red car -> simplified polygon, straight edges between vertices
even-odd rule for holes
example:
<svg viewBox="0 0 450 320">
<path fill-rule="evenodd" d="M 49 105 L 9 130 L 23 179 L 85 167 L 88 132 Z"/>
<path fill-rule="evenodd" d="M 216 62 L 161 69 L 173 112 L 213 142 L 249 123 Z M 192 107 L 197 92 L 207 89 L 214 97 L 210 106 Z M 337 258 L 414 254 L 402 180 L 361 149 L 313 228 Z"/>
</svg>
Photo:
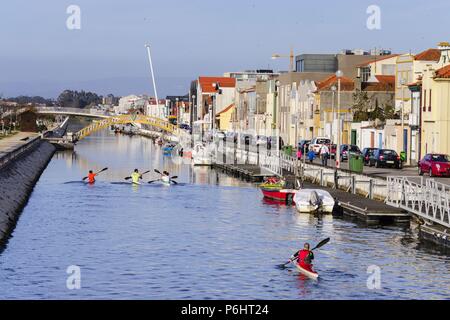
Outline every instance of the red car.
<svg viewBox="0 0 450 320">
<path fill-rule="evenodd" d="M 423 175 L 425 172 L 429 174 L 430 177 L 437 176 L 450 176 L 450 163 L 448 155 L 442 154 L 428 154 L 419 162 L 418 167 L 419 175 Z"/>
</svg>

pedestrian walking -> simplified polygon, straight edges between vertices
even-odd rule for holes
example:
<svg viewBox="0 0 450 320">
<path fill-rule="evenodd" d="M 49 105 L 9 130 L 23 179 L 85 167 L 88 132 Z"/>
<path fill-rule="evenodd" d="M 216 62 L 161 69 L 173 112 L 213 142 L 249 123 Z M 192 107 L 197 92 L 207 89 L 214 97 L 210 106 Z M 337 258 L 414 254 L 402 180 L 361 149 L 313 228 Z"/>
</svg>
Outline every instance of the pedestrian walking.
<svg viewBox="0 0 450 320">
<path fill-rule="evenodd" d="M 311 162 L 309 163 L 313 163 L 313 162 L 315 158 L 315 153 L 312 147 L 310 147 L 309 150 L 308 154 L 307 154 L 308 156 L 308 160 Z"/>
<path fill-rule="evenodd" d="M 329 150 L 328 146 L 324 144 L 320 149 L 320 156 L 322 161 L 322 165 L 324 166 L 328 166 L 327 165 L 329 154 Z"/>
<path fill-rule="evenodd" d="M 300 148 L 298 148 L 297 151 L 297 159 L 300 160 L 302 159 L 302 152 Z"/>
</svg>

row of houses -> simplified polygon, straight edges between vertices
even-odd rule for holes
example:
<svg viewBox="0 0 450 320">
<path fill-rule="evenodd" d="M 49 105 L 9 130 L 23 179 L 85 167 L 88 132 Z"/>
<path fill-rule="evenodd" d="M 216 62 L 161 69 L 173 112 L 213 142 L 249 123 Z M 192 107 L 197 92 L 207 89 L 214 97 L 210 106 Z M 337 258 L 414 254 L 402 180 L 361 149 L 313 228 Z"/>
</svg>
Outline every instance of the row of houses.
<svg viewBox="0 0 450 320">
<path fill-rule="evenodd" d="M 361 50 L 355 51 L 345 50 L 338 54 L 304 54 L 296 57 L 296 71 L 275 73 L 271 70 L 259 70 L 240 72 L 229 72 L 217 77 L 201 76 L 191 83 L 187 104 L 182 107 L 190 124 L 198 123 L 206 129 L 215 129 L 225 131 L 253 131 L 257 135 L 272 136 L 277 129 L 285 144 L 296 146 L 300 140 L 318 137 L 329 137 L 335 144 L 340 138 L 340 143 L 358 145 L 361 149 L 367 147 L 387 148 L 406 153 L 407 163 L 413 165 L 427 152 L 450 153 L 450 43 L 442 42 L 438 46 L 419 53 L 394 54 L 385 50 L 370 54 Z"/>
</svg>

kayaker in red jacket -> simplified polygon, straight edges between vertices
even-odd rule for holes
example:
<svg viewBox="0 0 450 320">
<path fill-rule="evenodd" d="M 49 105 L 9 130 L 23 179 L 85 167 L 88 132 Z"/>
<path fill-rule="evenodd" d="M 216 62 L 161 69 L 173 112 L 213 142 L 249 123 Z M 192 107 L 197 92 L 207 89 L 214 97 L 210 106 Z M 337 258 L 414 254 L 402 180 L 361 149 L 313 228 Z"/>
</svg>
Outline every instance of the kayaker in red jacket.
<svg viewBox="0 0 450 320">
<path fill-rule="evenodd" d="M 95 183 L 95 178 L 97 175 L 95 172 L 94 174 L 92 170 L 90 170 L 88 174 L 88 183 L 92 184 Z"/>
<path fill-rule="evenodd" d="M 309 271 L 314 272 L 312 268 L 312 260 L 314 259 L 314 255 L 312 251 L 311 252 L 309 243 L 305 243 L 303 249 L 298 252 L 297 261 L 300 266 L 304 269 Z"/>
</svg>

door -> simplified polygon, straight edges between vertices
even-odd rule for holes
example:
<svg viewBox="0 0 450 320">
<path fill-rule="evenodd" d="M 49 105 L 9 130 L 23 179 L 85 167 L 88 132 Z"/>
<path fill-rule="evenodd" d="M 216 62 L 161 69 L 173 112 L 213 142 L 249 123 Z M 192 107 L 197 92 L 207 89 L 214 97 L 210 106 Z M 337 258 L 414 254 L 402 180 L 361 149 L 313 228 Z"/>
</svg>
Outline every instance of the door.
<svg viewBox="0 0 450 320">
<path fill-rule="evenodd" d="M 378 148 L 382 149 L 383 147 L 383 138 L 382 133 L 378 133 Z"/>
<path fill-rule="evenodd" d="M 352 130 L 351 133 L 351 143 L 352 145 L 356 145 L 357 143 L 357 134 L 356 130 Z"/>
<path fill-rule="evenodd" d="M 404 150 L 407 155 L 408 153 L 408 129 L 404 129 L 403 134 L 404 147 L 403 152 Z"/>
<path fill-rule="evenodd" d="M 371 132 L 370 135 L 370 147 L 373 148 L 374 146 L 374 142 L 375 136 L 374 138 L 375 133 L 373 132 Z"/>
</svg>

